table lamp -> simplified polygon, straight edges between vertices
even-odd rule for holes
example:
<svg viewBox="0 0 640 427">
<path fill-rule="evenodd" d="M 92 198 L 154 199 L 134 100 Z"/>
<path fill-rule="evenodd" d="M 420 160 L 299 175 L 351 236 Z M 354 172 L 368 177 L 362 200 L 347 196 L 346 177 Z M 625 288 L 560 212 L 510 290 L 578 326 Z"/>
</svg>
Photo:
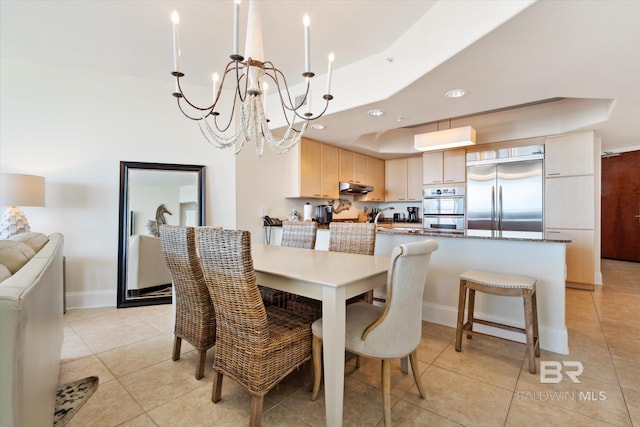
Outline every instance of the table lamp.
<svg viewBox="0 0 640 427">
<path fill-rule="evenodd" d="M 0 225 L 0 238 L 5 239 L 16 234 L 31 231 L 26 216 L 18 206 L 45 207 L 45 178 L 40 176 L 6 173 L 0 174 L 0 206 L 9 206 L 3 216 Z"/>
</svg>

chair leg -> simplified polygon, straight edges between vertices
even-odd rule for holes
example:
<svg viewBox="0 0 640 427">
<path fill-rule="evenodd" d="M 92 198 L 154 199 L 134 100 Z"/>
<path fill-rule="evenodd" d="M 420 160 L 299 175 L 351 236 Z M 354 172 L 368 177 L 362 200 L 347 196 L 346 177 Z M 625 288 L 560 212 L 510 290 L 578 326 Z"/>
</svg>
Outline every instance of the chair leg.
<svg viewBox="0 0 640 427">
<path fill-rule="evenodd" d="M 360 367 L 360 355 L 356 355 L 356 359 L 355 364 L 356 369 L 359 369 Z"/>
<path fill-rule="evenodd" d="M 476 293 L 475 289 L 470 288 L 469 291 L 468 305 L 467 322 L 469 325 L 469 330 L 473 330 L 474 317 L 475 305 L 475 293 Z M 472 339 L 472 335 L 471 334 L 467 334 L 467 339 Z"/>
<path fill-rule="evenodd" d="M 533 321 L 533 310 L 532 297 L 531 293 L 527 289 L 523 294 L 525 317 L 526 350 L 526 356 L 528 360 L 529 368 L 529 372 L 534 374 L 536 373 L 535 358 L 535 343 Z"/>
<path fill-rule="evenodd" d="M 462 279 L 460 280 L 459 295 L 458 309 L 457 324 L 456 335 L 455 350 L 459 352 L 461 351 L 461 346 L 462 336 L 464 321 L 464 313 L 466 302 L 466 281 Z"/>
<path fill-rule="evenodd" d="M 390 382 L 391 372 L 390 361 L 386 359 L 382 359 L 382 389 L 383 405 L 384 427 L 391 427 L 391 398 L 390 394 L 391 386 Z"/>
<path fill-rule="evenodd" d="M 212 398 L 210 399 L 215 403 L 221 400 L 221 394 L 223 379 L 223 374 L 220 372 L 216 372 L 216 374 L 214 377 L 212 392 Z"/>
<path fill-rule="evenodd" d="M 175 336 L 174 339 L 174 343 L 172 356 L 172 360 L 175 361 L 180 360 L 181 344 L 182 339 L 179 337 Z"/>
<path fill-rule="evenodd" d="M 533 321 L 534 334 L 535 344 L 535 356 L 539 357 L 540 355 L 539 332 L 538 325 L 537 302 L 537 294 L 535 291 L 532 295 L 532 299 Z"/>
<path fill-rule="evenodd" d="M 419 394 L 422 399 L 426 399 L 426 394 L 423 387 L 418 369 L 417 350 L 416 349 L 410 353 L 409 356 L 412 371 L 415 383 L 418 390 Z"/>
<path fill-rule="evenodd" d="M 317 337 L 314 334 L 312 342 L 312 353 L 314 373 L 314 382 L 312 392 L 312 396 L 311 400 L 314 401 L 317 399 L 320 387 L 321 380 L 322 374 L 322 339 Z"/>
<path fill-rule="evenodd" d="M 195 378 L 198 380 L 204 377 L 204 373 L 206 360 L 206 350 L 201 350 L 197 352 L 199 356 L 197 365 L 196 370 Z"/>
<path fill-rule="evenodd" d="M 262 418 L 262 413 L 264 396 L 252 396 L 251 404 L 250 427 L 260 427 Z"/>
</svg>

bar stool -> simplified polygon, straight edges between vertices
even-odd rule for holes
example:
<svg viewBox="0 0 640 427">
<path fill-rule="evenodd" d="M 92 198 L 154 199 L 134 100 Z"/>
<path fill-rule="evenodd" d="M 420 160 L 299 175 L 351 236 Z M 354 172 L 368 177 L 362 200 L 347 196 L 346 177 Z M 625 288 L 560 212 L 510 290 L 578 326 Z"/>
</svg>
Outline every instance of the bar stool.
<svg viewBox="0 0 640 427">
<path fill-rule="evenodd" d="M 540 356 L 536 297 L 535 278 L 524 276 L 499 274 L 490 272 L 471 270 L 460 275 L 460 283 L 458 313 L 455 350 L 460 352 L 463 332 L 469 339 L 475 334 L 482 334 L 473 330 L 473 324 L 477 323 L 506 330 L 524 333 L 526 337 L 526 352 L 530 373 L 536 373 L 535 356 Z M 502 296 L 522 296 L 524 304 L 525 329 L 480 319 L 474 318 L 475 291 Z M 467 297 L 467 288 L 469 292 L 467 322 L 464 324 L 464 314 Z"/>
</svg>

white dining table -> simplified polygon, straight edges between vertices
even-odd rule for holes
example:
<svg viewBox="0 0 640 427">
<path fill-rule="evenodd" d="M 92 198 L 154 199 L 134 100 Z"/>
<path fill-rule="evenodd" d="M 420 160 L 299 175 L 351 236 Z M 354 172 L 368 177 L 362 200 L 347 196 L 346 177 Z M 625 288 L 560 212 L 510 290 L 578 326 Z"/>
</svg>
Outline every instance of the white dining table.
<svg viewBox="0 0 640 427">
<path fill-rule="evenodd" d="M 323 330 L 324 382 L 326 425 L 338 427 L 342 425 L 344 389 L 345 317 L 347 299 L 378 287 L 385 285 L 389 261 L 389 257 L 364 255 L 258 244 L 252 244 L 253 263 L 259 285 L 297 294 L 322 301 Z"/>
</svg>

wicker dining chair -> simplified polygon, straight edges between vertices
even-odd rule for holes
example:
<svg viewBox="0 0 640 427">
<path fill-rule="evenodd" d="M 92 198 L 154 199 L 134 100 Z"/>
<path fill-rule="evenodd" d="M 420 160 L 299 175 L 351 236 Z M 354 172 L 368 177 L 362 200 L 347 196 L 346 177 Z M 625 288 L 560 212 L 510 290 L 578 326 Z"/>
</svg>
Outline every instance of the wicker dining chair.
<svg viewBox="0 0 640 427">
<path fill-rule="evenodd" d="M 387 427 L 391 425 L 391 360 L 408 356 L 415 383 L 421 398 L 425 399 L 426 395 L 421 382 L 418 367 L 417 348 L 421 342 L 422 324 L 422 306 L 428 267 L 431 255 L 438 247 L 438 243 L 432 239 L 419 242 L 405 243 L 394 248 L 391 254 L 387 278 L 387 300 L 384 308 L 365 303 L 348 304 L 346 311 L 346 324 L 345 349 L 354 354 L 382 360 L 382 394 L 384 423 Z M 323 322 L 321 318 L 312 324 L 314 380 L 312 400 L 317 398 L 321 382 L 322 364 L 321 356 L 323 333 Z"/>
<path fill-rule="evenodd" d="M 375 247 L 375 224 L 371 223 L 330 222 L 329 251 L 373 255 Z M 315 300 L 305 297 L 297 296 L 288 301 L 288 309 L 313 321 L 321 317 L 322 313 L 322 305 L 320 301 Z M 351 298 L 347 300 L 347 304 L 352 304 L 358 302 L 362 302 L 373 303 L 373 289 L 363 294 Z"/>
<path fill-rule="evenodd" d="M 221 400 L 223 376 L 228 376 L 238 382 L 252 396 L 250 426 L 260 426 L 264 395 L 289 374 L 311 358 L 311 331 L 309 323 L 279 307 L 273 306 L 265 307 L 258 289 L 251 252 L 249 231 L 198 229 L 197 238 L 203 272 L 216 309 L 217 337 L 213 368 L 215 372 L 211 401 L 216 402 Z"/>
<path fill-rule="evenodd" d="M 196 254 L 195 237 L 195 229 L 191 227 L 163 225 L 159 228 L 163 256 L 172 276 L 174 290 L 175 312 L 174 342 L 172 358 L 174 361 L 179 360 L 182 338 L 190 343 L 197 351 L 199 356 L 195 375 L 196 379 L 201 379 L 204 375 L 206 353 L 209 348 L 213 347 L 216 341 L 216 325 L 214 307 Z"/>
<path fill-rule="evenodd" d="M 310 221 L 284 221 L 282 225 L 282 231 L 281 246 L 309 249 L 314 249 L 315 247 L 317 232 L 317 223 Z M 286 308 L 289 301 L 296 297 L 294 294 L 258 285 L 265 305 L 275 305 L 279 307 Z M 311 321 L 316 319 L 310 319 Z"/>
</svg>

